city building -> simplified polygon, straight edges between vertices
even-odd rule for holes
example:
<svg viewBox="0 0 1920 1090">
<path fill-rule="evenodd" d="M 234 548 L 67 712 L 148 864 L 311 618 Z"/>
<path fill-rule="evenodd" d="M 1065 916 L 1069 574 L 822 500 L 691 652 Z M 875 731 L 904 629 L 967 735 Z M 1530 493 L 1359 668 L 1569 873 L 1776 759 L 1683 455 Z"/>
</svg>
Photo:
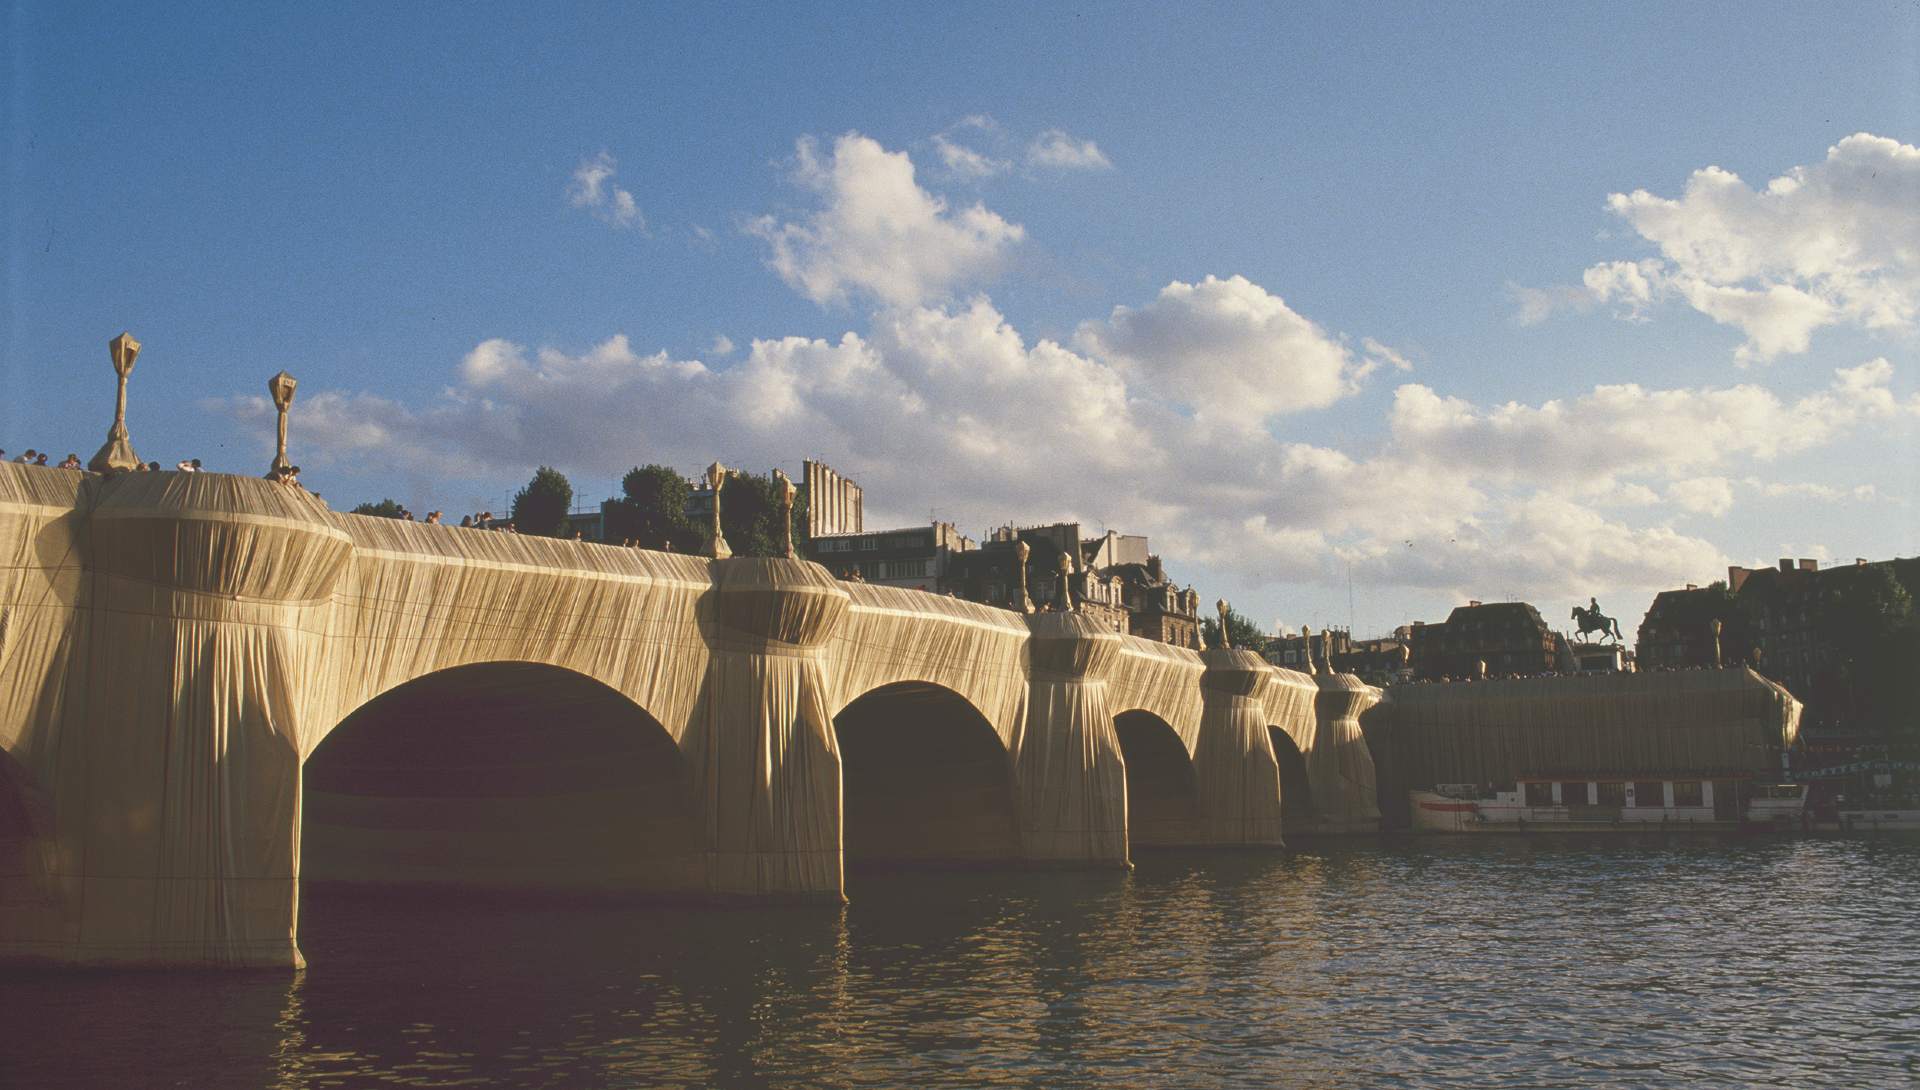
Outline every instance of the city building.
<svg viewBox="0 0 1920 1090">
<path fill-rule="evenodd" d="M 1412 678 L 1409 643 L 1411 626 L 1399 626 L 1391 636 L 1354 641 L 1348 628 L 1332 627 L 1307 637 L 1296 635 L 1281 636 L 1269 641 L 1262 655 L 1276 665 L 1303 671 L 1311 671 L 1310 661 L 1317 662 L 1324 648 L 1331 644 L 1332 665 L 1335 672 L 1355 675 L 1370 684 L 1383 686 Z M 1306 644 L 1310 638 L 1313 644 L 1312 657 L 1309 661 Z"/>
<path fill-rule="evenodd" d="M 1330 628 L 1307 635 L 1294 634 L 1276 637 L 1270 640 L 1262 653 L 1267 660 L 1276 665 L 1311 673 L 1330 643 L 1335 662 L 1351 654 L 1352 644 L 1350 631 L 1342 628 Z"/>
<path fill-rule="evenodd" d="M 1419 679 L 1466 678 L 1478 676 L 1483 669 L 1488 676 L 1533 675 L 1557 672 L 1573 664 L 1561 654 L 1566 649 L 1564 638 L 1550 628 L 1534 606 L 1523 602 L 1485 603 L 1474 601 L 1453 610 L 1445 622 L 1434 624 L 1414 622 L 1408 634 L 1412 673 Z"/>
<path fill-rule="evenodd" d="M 1817 560 L 1781 558 L 1776 567 L 1751 569 L 1734 566 L 1728 569 L 1728 587 L 1735 593 L 1746 662 L 1784 686 L 1806 705 L 1806 723 L 1813 736 L 1856 726 L 1849 723 L 1851 702 L 1841 654 L 1823 623 L 1822 606 L 1870 569 L 1883 569 L 1912 593 L 1920 588 L 1920 557 L 1873 562 L 1857 557 L 1852 564 L 1821 569 Z"/>
<path fill-rule="evenodd" d="M 934 522 L 926 526 L 900 528 L 881 531 L 814 536 L 807 541 L 806 556 L 841 578 L 855 578 L 868 583 L 932 591 L 944 588 L 955 558 L 976 550 L 975 542 L 958 532 L 951 523 Z"/>
<path fill-rule="evenodd" d="M 1736 596 L 1750 650 L 1749 661 L 1764 674 L 1786 687 L 1808 707 L 1808 721 L 1818 720 L 1826 702 L 1816 699 L 1817 691 L 1832 688 L 1838 679 L 1834 676 L 1835 650 L 1820 638 L 1817 629 L 1818 584 L 1821 573 L 1817 559 L 1781 558 L 1775 568 L 1728 567 L 1728 586 Z"/>
<path fill-rule="evenodd" d="M 1727 584 L 1717 582 L 1704 588 L 1689 583 L 1684 589 L 1661 591 L 1654 599 L 1637 632 L 1636 655 L 1640 670 L 1707 668 L 1744 662 L 1744 643 L 1735 597 Z M 1722 625 L 1717 637 L 1713 625 L 1716 620 Z"/>
<path fill-rule="evenodd" d="M 604 504 L 587 507 L 575 507 L 563 517 L 557 535 L 564 539 L 578 538 L 590 542 L 605 542 L 605 527 Z"/>
<path fill-rule="evenodd" d="M 1199 647 L 1198 593 L 1177 587 L 1167 579 L 1161 559 L 1150 552 L 1147 537 L 1110 532 L 1095 538 L 1083 538 L 1080 523 L 1057 523 L 1030 527 L 1003 526 L 993 530 L 978 550 L 954 560 L 943 588 L 963 598 L 1009 608 L 1059 609 L 1060 566 L 1065 558 L 1068 590 L 1076 610 L 1094 617 L 1113 631 L 1189 648 Z M 1026 603 L 1021 602 L 1018 545 L 1027 544 Z"/>
<path fill-rule="evenodd" d="M 824 463 L 809 459 L 804 461 L 801 488 L 805 497 L 806 523 L 806 536 L 810 538 L 864 533 L 863 492 L 859 485 L 839 474 Z"/>
</svg>

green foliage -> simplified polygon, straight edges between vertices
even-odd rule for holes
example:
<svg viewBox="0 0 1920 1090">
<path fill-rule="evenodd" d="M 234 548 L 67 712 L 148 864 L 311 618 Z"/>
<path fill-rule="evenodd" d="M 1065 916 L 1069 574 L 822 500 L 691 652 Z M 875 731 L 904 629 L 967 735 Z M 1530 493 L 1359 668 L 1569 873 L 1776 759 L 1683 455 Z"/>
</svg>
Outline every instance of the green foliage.
<svg viewBox="0 0 1920 1090">
<path fill-rule="evenodd" d="M 633 468 L 622 480 L 623 497 L 605 504 L 606 534 L 609 541 L 617 543 L 633 539 L 643 548 L 684 552 L 696 551 L 704 539 L 704 532 L 685 514 L 692 493 L 686 480 L 670 467 L 656 464 Z"/>
<path fill-rule="evenodd" d="M 392 498 L 384 498 L 377 502 L 364 502 L 351 509 L 351 514 L 398 519 L 404 518 L 404 507 Z"/>
<path fill-rule="evenodd" d="M 1920 663 L 1920 620 L 1915 617 L 1912 595 L 1888 564 L 1836 569 L 1823 574 L 1814 620 L 1819 637 L 1838 652 L 1841 677 L 1846 685 L 1855 716 L 1890 733 L 1910 737 L 1920 733 L 1920 684 L 1916 684 L 1916 663 Z"/>
<path fill-rule="evenodd" d="M 1669 594 L 1661 622 L 1686 630 L 1699 631 L 1707 628 L 1714 619 L 1722 622 L 1721 645 L 1723 663 L 1734 664 L 1747 662 L 1750 651 L 1750 611 L 1742 608 L 1740 597 L 1730 590 L 1725 581 L 1716 581 L 1703 588 Z"/>
<path fill-rule="evenodd" d="M 573 494 L 571 486 L 566 477 L 551 467 L 541 466 L 525 488 L 519 491 L 513 499 L 512 518 L 519 533 L 545 536 L 556 536 L 569 510 Z"/>
<path fill-rule="evenodd" d="M 1913 616 L 1912 597 L 1888 565 L 1868 565 L 1859 567 L 1834 569 L 1821 575 L 1821 591 L 1814 620 L 1820 637 L 1838 650 L 1848 664 L 1859 663 L 1874 648 L 1883 644 Z"/>
<path fill-rule="evenodd" d="M 1228 631 L 1232 638 L 1232 646 L 1236 649 L 1262 651 L 1270 638 L 1251 619 L 1230 608 L 1226 616 Z M 1202 632 L 1206 646 L 1210 648 L 1222 647 L 1218 617 L 1209 616 L 1202 619 Z"/>
<path fill-rule="evenodd" d="M 769 475 L 759 475 L 736 471 L 730 472 L 722 493 L 722 532 L 735 556 L 783 556 L 780 528 L 781 501 L 777 482 Z M 796 494 L 793 512 L 793 536 L 797 556 L 805 550 L 805 509 L 802 494 Z"/>
</svg>

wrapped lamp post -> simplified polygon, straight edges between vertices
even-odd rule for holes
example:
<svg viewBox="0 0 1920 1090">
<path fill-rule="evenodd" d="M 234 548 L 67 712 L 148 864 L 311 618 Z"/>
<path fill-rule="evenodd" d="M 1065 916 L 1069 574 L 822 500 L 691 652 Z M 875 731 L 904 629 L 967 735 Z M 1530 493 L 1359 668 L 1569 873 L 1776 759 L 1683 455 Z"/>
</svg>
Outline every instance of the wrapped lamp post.
<svg viewBox="0 0 1920 1090">
<path fill-rule="evenodd" d="M 128 333 L 124 331 L 110 342 L 110 354 L 118 379 L 115 418 L 105 443 L 87 465 L 90 470 L 101 473 L 136 470 L 141 463 L 131 444 L 126 423 L 127 383 L 142 345 Z"/>
<path fill-rule="evenodd" d="M 297 380 L 283 370 L 268 381 L 267 387 L 278 413 L 276 454 L 267 476 L 277 478 L 291 471 L 292 465 L 287 456 L 289 412 L 297 386 Z"/>
<path fill-rule="evenodd" d="M 782 557 L 790 560 L 795 559 L 792 516 L 795 503 L 796 487 L 789 477 L 781 470 L 777 468 L 773 472 L 776 489 L 780 497 Z"/>
<path fill-rule="evenodd" d="M 712 492 L 711 533 L 705 555 L 717 559 L 731 558 L 732 552 L 723 534 L 721 511 L 721 492 L 727 477 L 727 469 L 716 461 L 709 466 L 706 475 L 706 481 Z"/>
</svg>

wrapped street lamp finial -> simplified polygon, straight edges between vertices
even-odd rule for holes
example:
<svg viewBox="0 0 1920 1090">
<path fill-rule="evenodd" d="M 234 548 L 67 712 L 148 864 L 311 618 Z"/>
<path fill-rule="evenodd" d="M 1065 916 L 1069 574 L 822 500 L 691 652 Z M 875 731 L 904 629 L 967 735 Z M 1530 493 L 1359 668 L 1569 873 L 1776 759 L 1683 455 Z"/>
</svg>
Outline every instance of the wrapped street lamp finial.
<svg viewBox="0 0 1920 1090">
<path fill-rule="evenodd" d="M 287 456 L 289 411 L 297 388 L 297 380 L 283 369 L 269 380 L 267 386 L 277 411 L 277 452 L 269 471 L 269 476 L 277 476 L 290 472 L 293 467 Z"/>
<path fill-rule="evenodd" d="M 126 423 L 127 383 L 142 345 L 128 333 L 124 331 L 110 342 L 109 349 L 118 384 L 115 417 L 106 442 L 87 465 L 90 470 L 103 473 L 137 469 L 141 462 L 131 446 Z"/>
<path fill-rule="evenodd" d="M 706 472 L 706 482 L 712 493 L 711 527 L 710 536 L 705 555 L 717 559 L 731 558 L 732 552 L 723 534 L 721 512 L 721 492 L 727 477 L 728 470 L 716 461 L 709 466 Z"/>
</svg>

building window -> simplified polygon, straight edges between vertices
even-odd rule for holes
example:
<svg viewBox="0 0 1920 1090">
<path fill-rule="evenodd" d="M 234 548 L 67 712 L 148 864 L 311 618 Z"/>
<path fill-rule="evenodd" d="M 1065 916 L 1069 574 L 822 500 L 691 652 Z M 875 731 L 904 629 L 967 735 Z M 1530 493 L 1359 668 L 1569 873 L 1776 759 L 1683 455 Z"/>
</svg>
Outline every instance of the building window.
<svg viewBox="0 0 1920 1090">
<path fill-rule="evenodd" d="M 877 538 L 870 537 L 861 539 L 860 546 L 861 550 L 866 551 L 877 551 L 879 543 Z"/>
<path fill-rule="evenodd" d="M 1549 807 L 1553 805 L 1552 792 L 1552 784 L 1543 782 L 1529 782 L 1524 784 L 1524 797 L 1526 805 L 1530 807 Z"/>
<path fill-rule="evenodd" d="M 1674 807 L 1697 807 L 1703 805 L 1703 794 L 1701 781 L 1673 781 L 1672 786 Z"/>
<path fill-rule="evenodd" d="M 1634 806 L 1644 808 L 1658 808 L 1666 806 L 1664 783 L 1657 781 L 1641 781 L 1634 784 Z"/>
<path fill-rule="evenodd" d="M 1626 784 L 1622 782 L 1599 782 L 1597 786 L 1597 805 L 1604 807 L 1624 807 L 1626 803 Z"/>
<path fill-rule="evenodd" d="M 1589 785 L 1583 781 L 1562 782 L 1561 789 L 1562 805 L 1589 805 Z"/>
</svg>

